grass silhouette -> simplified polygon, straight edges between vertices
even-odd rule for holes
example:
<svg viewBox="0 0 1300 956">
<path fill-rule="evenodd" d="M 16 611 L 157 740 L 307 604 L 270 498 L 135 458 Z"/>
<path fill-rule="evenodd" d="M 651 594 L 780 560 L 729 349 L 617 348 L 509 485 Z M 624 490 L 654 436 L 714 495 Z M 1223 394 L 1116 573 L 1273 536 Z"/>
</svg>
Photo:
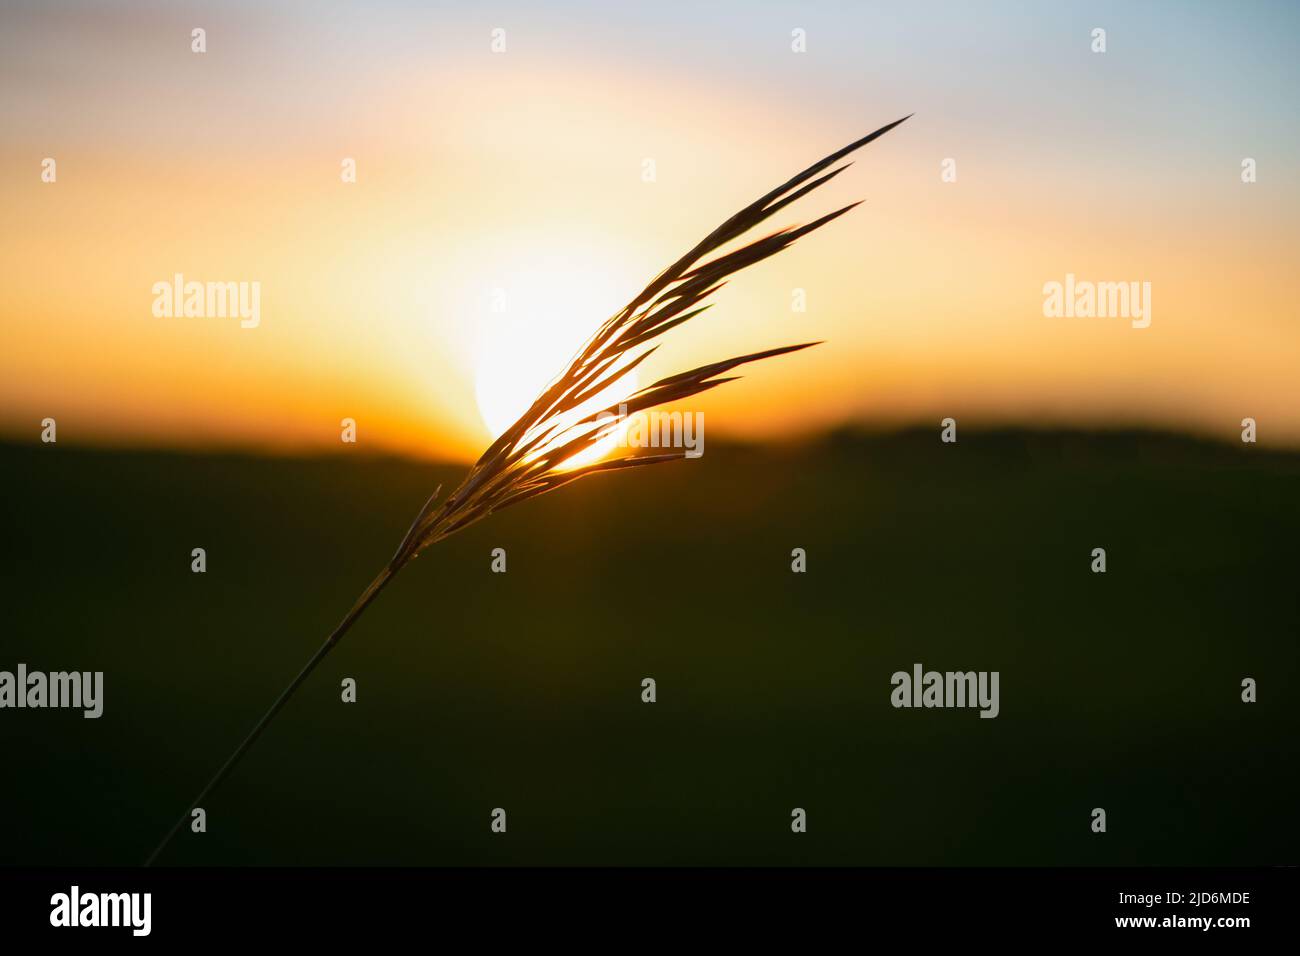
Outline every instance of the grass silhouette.
<svg viewBox="0 0 1300 956">
<path fill-rule="evenodd" d="M 617 410 L 632 414 L 701 393 L 737 378 L 725 374 L 742 365 L 804 349 L 816 343 L 788 345 L 715 362 L 660 379 L 601 411 L 587 414 L 583 408 L 656 350 L 655 340 L 709 308 L 704 302 L 735 272 L 772 256 L 859 205 L 852 203 L 802 226 L 785 228 L 707 261 L 700 261 L 846 170 L 848 163 L 826 172 L 833 164 L 907 120 L 905 116 L 866 135 L 817 162 L 730 217 L 651 282 L 631 302 L 604 323 L 512 426 L 490 445 L 457 488 L 438 505 L 439 486 L 427 500 L 392 557 L 310 659 L 169 830 L 144 863 L 152 865 L 193 812 L 232 771 L 289 700 L 395 575 L 424 549 L 495 512 L 592 474 L 682 459 L 686 452 L 629 456 L 568 468 L 564 466 L 605 439 L 620 423 L 611 417 Z"/>
</svg>

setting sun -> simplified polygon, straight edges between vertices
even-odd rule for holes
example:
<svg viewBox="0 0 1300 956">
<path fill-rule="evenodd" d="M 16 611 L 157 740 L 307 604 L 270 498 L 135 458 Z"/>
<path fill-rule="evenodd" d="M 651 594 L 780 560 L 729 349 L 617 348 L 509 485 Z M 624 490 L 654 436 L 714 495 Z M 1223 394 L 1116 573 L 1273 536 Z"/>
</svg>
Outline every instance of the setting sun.
<svg viewBox="0 0 1300 956">
<path fill-rule="evenodd" d="M 559 268 L 535 268 L 512 273 L 509 283 L 491 288 L 488 312 L 478 324 L 473 360 L 475 398 L 480 417 L 491 439 L 497 437 L 513 424 L 587 340 L 600 321 L 617 310 L 617 295 L 606 281 L 577 292 L 564 284 L 569 277 Z M 589 400 L 572 417 L 573 422 L 616 404 L 638 387 L 637 371 L 631 371 Z M 567 462 L 569 467 L 591 463 L 607 456 L 619 441 L 617 431 Z"/>
</svg>

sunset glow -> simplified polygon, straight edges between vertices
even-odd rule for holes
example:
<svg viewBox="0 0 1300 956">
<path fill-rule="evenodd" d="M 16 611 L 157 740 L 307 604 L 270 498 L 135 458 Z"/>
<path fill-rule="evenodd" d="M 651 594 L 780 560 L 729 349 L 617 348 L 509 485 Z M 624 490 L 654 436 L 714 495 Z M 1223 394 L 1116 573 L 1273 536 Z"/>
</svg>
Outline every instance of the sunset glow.
<svg viewBox="0 0 1300 956">
<path fill-rule="evenodd" d="M 784 17 L 762 9 L 742 21 L 709 9 L 695 32 L 674 37 L 680 69 L 662 69 L 663 47 L 632 11 L 559 25 L 519 5 L 496 12 L 510 23 L 510 53 L 490 53 L 486 25 L 467 13 L 440 15 L 395 5 L 383 37 L 358 28 L 352 8 L 269 18 L 232 74 L 222 24 L 272 16 L 252 3 L 211 11 L 206 61 L 161 40 L 187 31 L 191 12 L 181 3 L 130 27 L 32 5 L 7 16 L 0 51 L 14 82 L 1 91 L 7 214 L 0 239 L 5 347 L 0 354 L 0 429 L 26 437 L 45 415 L 58 416 L 65 441 L 337 449 L 340 419 L 355 418 L 365 448 L 471 460 L 601 321 L 722 219 L 807 163 L 879 124 L 915 110 L 918 115 L 822 191 L 776 216 L 771 228 L 804 222 L 847 201 L 868 202 L 787 254 L 735 277 L 708 312 L 641 369 L 643 383 L 660 371 L 797 341 L 829 342 L 698 399 L 714 435 L 766 440 L 851 422 L 890 427 L 957 416 L 968 424 L 1156 425 L 1230 437 L 1249 414 L 1276 440 L 1300 442 L 1294 359 L 1300 354 L 1300 280 L 1287 251 L 1298 241 L 1300 201 L 1293 179 L 1275 175 L 1300 157 L 1283 83 L 1256 84 L 1254 69 L 1299 79 L 1284 47 L 1244 47 L 1225 25 L 1220 56 L 1184 62 L 1176 35 L 1141 63 L 1042 42 L 1059 10 L 1021 10 L 1004 33 L 980 35 L 989 68 L 971 73 L 951 54 L 966 42 L 976 11 L 956 4 L 944 18 L 893 10 L 893 30 L 910 29 L 906 55 L 883 36 L 871 50 L 850 50 L 806 16 L 817 56 L 791 57 Z M 1150 282 L 1154 319 L 1146 329 L 1108 318 L 1046 318 L 1043 285 L 1066 277 Z M 178 273 L 203 281 L 259 281 L 262 317 L 257 329 L 223 318 L 155 317 L 150 288 Z M 1162 104 L 1121 99 L 1125 70 L 1165 79 Z M 715 19 L 745 36 L 721 59 L 708 38 Z M 1115 11 L 1112 32 L 1154 30 L 1143 9 Z M 1171 110 L 1204 94 L 1231 108 Z M 874 36 L 871 12 L 836 10 Z M 1261 178 L 1244 186 L 1239 163 L 1254 155 Z M 58 159 L 58 182 L 41 182 L 42 157 Z M 943 159 L 956 158 L 957 180 L 941 180 Z M 340 181 L 344 159 L 355 160 L 356 183 Z"/>
</svg>

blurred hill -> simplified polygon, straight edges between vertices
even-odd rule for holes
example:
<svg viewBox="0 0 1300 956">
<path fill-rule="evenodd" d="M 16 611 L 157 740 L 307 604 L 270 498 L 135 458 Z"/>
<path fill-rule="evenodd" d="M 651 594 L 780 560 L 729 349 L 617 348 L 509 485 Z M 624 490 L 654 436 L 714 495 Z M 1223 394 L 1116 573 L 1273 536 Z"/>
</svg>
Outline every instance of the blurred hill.
<svg viewBox="0 0 1300 956">
<path fill-rule="evenodd" d="M 770 448 L 709 444 L 702 460 L 590 479 L 498 515 L 425 553 L 372 607 L 208 805 L 208 834 L 180 834 L 165 863 L 633 864 L 1247 864 L 1295 862 L 1297 636 L 1300 457 L 1152 433 L 964 432 L 955 446 L 930 431 L 880 435 L 841 432 L 805 445 Z M 104 670 L 105 713 L 0 710 L 2 863 L 138 863 L 385 562 L 434 484 L 454 485 L 464 469 L 365 457 L 286 459 L 91 450 L 62 445 L 2 446 L 6 620 L 0 632 L 0 669 Z M 1001 716 L 981 721 L 974 710 L 894 710 L 889 675 L 919 662 L 928 669 L 1001 671 Z M 808 834 L 790 834 L 791 808 L 808 810 Z M 508 834 L 489 833 L 492 808 L 508 810 Z M 1105 806 L 1110 831 L 1092 835 L 1089 812 Z M 507 549 L 508 573 L 489 573 L 492 548 Z M 1259 681 L 1259 703 L 1240 702 L 1241 679 Z M 358 703 L 340 703 L 342 678 L 358 680 Z M 1107 574 L 1089 572 L 1092 548 L 1107 549 Z M 808 573 L 790 573 L 793 547 L 807 549 Z M 207 574 L 190 573 L 193 547 L 207 549 Z M 657 680 L 658 702 L 641 703 L 642 678 Z"/>
</svg>

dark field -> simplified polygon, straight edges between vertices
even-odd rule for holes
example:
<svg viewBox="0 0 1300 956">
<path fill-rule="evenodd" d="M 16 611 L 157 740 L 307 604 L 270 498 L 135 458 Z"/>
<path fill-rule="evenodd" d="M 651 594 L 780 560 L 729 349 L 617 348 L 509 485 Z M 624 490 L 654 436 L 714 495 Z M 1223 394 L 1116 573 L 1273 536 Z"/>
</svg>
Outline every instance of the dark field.
<svg viewBox="0 0 1300 956">
<path fill-rule="evenodd" d="M 590 479 L 503 513 L 430 550 L 399 576 L 292 702 L 228 782 L 207 803 L 208 833 L 181 832 L 161 862 L 253 864 L 1296 864 L 1297 753 L 1299 457 L 1151 434 L 969 433 L 948 447 L 934 431 L 885 437 L 838 435 L 816 445 L 767 451 L 711 443 L 703 460 Z M 3 445 L 5 623 L 0 631 L 0 669 L 105 671 L 105 716 L 85 721 L 79 711 L 0 710 L 0 863 L 129 864 L 139 862 L 383 565 L 434 484 L 458 480 L 463 469 L 358 457 L 303 460 L 115 452 Z M 890 675 L 917 662 L 938 670 L 1000 670 L 1001 714 L 891 708 Z M 491 548 L 508 550 L 508 574 L 489 573 Z M 191 548 L 207 548 L 208 573 L 190 573 Z M 808 573 L 790 573 L 790 550 L 808 549 Z M 808 833 L 790 833 L 791 808 L 808 810 Z M 1108 833 L 1089 832 L 1091 808 L 1107 809 Z M 1107 574 L 1089 572 L 1092 548 L 1107 548 Z M 1241 703 L 1241 679 L 1259 681 L 1259 703 Z M 507 809 L 508 833 L 489 832 L 492 808 Z M 358 680 L 359 702 L 340 702 L 342 678 Z M 640 681 L 657 680 L 658 703 L 641 703 Z"/>
</svg>

